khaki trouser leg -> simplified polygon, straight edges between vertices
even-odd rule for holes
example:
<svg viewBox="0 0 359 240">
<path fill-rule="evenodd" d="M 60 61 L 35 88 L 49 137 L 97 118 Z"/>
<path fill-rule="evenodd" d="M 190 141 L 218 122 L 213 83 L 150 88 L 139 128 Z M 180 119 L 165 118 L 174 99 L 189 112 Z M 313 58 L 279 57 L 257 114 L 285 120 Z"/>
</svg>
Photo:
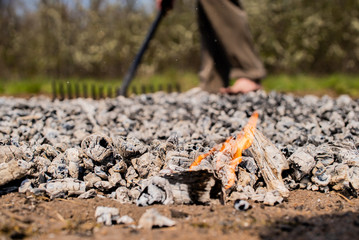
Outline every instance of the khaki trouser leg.
<svg viewBox="0 0 359 240">
<path fill-rule="evenodd" d="M 236 4 L 234 0 L 198 0 L 198 16 L 199 28 L 201 36 L 202 50 L 202 65 L 199 75 L 201 82 L 200 87 L 205 90 L 211 92 L 218 92 L 220 87 L 224 87 L 228 86 L 229 78 L 238 78 L 243 77 L 255 80 L 265 77 L 266 72 L 260 59 L 254 48 L 253 42 L 248 23 L 246 13 Z"/>
</svg>

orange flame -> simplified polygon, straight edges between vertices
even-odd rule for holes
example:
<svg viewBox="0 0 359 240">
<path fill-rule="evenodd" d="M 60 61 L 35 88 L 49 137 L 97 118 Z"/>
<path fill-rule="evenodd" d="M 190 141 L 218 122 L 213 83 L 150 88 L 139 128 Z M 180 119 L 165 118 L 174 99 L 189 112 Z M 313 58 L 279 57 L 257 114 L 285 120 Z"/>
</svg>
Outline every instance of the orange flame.
<svg viewBox="0 0 359 240">
<path fill-rule="evenodd" d="M 224 143 L 217 145 L 208 152 L 197 157 L 197 159 L 191 164 L 190 168 L 191 170 L 196 166 L 200 164 L 202 160 L 209 156 L 217 153 L 216 166 L 215 168 L 219 175 L 222 175 L 222 183 L 223 181 L 226 189 L 232 187 L 235 182 L 236 178 L 235 174 L 235 170 L 237 166 L 242 160 L 242 152 L 246 149 L 250 147 L 253 142 L 254 138 L 254 134 L 258 117 L 258 113 L 254 112 L 250 118 L 247 124 L 243 129 L 242 132 L 237 135 L 236 140 L 232 137 L 228 138 Z"/>
</svg>

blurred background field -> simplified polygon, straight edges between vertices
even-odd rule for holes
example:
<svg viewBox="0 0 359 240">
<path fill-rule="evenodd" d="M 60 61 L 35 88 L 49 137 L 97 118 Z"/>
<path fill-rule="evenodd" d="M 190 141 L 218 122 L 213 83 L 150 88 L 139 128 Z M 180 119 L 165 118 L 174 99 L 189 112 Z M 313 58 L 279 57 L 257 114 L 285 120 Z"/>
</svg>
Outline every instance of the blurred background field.
<svg viewBox="0 0 359 240">
<path fill-rule="evenodd" d="M 5 95 L 38 94 L 51 94 L 51 82 L 55 80 L 67 83 L 85 83 L 98 86 L 120 86 L 122 80 L 141 44 L 156 13 L 153 0 L 0 0 L 0 94 Z M 333 95 L 346 94 L 359 98 L 359 0 L 312 1 L 306 0 L 290 0 L 286 1 L 272 0 L 242 0 L 248 16 L 256 47 L 264 62 L 269 74 L 263 82 L 264 89 L 301 94 L 329 94 Z M 200 46 L 196 20 L 196 5 L 194 0 L 176 0 L 175 9 L 165 18 L 145 55 L 132 86 L 155 86 L 179 83 L 183 91 L 194 87 L 199 83 L 196 75 L 200 62 Z"/>
</svg>

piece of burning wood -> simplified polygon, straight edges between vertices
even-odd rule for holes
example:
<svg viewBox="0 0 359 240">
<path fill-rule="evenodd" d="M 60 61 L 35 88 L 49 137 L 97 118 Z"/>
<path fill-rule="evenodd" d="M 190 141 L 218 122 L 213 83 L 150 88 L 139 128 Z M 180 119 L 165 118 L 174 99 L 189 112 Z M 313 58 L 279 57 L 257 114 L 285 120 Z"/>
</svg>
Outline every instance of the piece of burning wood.
<svg viewBox="0 0 359 240">
<path fill-rule="evenodd" d="M 220 198 L 221 190 L 221 183 L 212 173 L 206 170 L 202 170 L 198 171 L 185 171 L 170 173 L 160 176 L 155 176 L 143 183 L 141 193 L 136 202 L 138 206 L 145 206 L 155 204 L 209 204 L 212 200 Z"/>
<path fill-rule="evenodd" d="M 289 169 L 288 163 L 286 159 L 279 149 L 257 129 L 254 135 L 254 140 L 249 150 L 253 156 L 260 170 L 266 184 L 268 190 L 276 190 L 284 197 L 289 197 L 289 190 L 285 186 L 281 175 L 283 170 Z"/>
</svg>

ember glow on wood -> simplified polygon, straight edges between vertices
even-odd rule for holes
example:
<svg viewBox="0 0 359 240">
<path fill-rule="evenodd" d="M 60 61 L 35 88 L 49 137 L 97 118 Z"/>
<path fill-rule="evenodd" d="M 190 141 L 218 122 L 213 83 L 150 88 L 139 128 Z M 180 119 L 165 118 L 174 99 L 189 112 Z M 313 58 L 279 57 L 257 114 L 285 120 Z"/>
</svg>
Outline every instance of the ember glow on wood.
<svg viewBox="0 0 359 240">
<path fill-rule="evenodd" d="M 225 189 L 231 188 L 234 184 L 236 179 L 235 170 L 237 166 L 242 160 L 242 152 L 250 147 L 252 143 L 254 138 L 254 134 L 258 117 L 258 113 L 254 112 L 250 118 L 247 125 L 242 129 L 244 130 L 235 137 L 237 138 L 232 137 L 228 138 L 223 144 L 217 145 L 213 148 L 207 153 L 201 155 L 191 164 L 190 169 L 192 170 L 201 163 L 202 160 L 211 155 L 217 154 L 215 169 L 217 173 L 221 178 L 224 185 Z"/>
</svg>

